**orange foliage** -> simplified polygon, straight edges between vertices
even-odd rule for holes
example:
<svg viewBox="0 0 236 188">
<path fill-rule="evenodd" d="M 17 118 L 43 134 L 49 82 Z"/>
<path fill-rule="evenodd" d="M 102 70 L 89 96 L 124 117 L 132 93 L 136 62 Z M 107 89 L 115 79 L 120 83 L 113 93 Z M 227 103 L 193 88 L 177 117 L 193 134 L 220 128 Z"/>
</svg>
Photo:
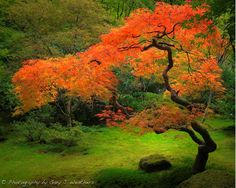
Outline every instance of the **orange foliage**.
<svg viewBox="0 0 236 188">
<path fill-rule="evenodd" d="M 89 101 L 94 95 L 103 100 L 108 100 L 112 95 L 111 91 L 116 87 L 117 81 L 113 73 L 110 71 L 99 66 L 95 63 L 83 63 L 77 58 L 73 56 L 69 57 L 61 58 L 55 58 L 43 60 L 30 60 L 25 62 L 23 67 L 15 74 L 13 78 L 13 82 L 15 86 L 15 91 L 18 96 L 23 103 L 21 111 L 18 107 L 18 113 L 22 112 L 24 113 L 30 110 L 30 109 L 37 108 L 50 102 L 54 102 L 57 97 L 59 89 L 63 89 L 67 91 L 67 96 L 78 96 L 82 100 Z"/>
<path fill-rule="evenodd" d="M 71 56 L 71 57 L 41 60 L 33 60 L 27 61 L 23 67 L 14 75 L 13 82 L 16 87 L 16 91 L 23 104 L 23 110 L 24 112 L 55 100 L 60 88 L 67 90 L 69 96 L 78 96 L 83 100 L 88 100 L 95 95 L 104 100 L 109 98 L 117 83 L 117 81 L 111 70 L 112 67 L 118 67 L 124 64 L 130 64 L 133 69 L 132 73 L 136 76 L 148 77 L 154 74 L 159 82 L 163 82 L 162 73 L 167 64 L 167 54 L 155 48 L 151 48 L 144 52 L 144 47 L 151 44 L 153 37 L 157 39 L 159 43 L 171 44 L 174 66 L 169 75 L 171 84 L 176 90 L 180 90 L 180 95 L 194 95 L 202 91 L 211 90 L 217 93 L 222 93 L 224 89 L 221 83 L 221 70 L 217 64 L 217 58 L 221 56 L 225 41 L 221 38 L 219 30 L 213 25 L 211 20 L 206 19 L 203 15 L 208 11 L 209 7 L 202 5 L 196 8 L 192 8 L 190 4 L 180 5 L 170 5 L 159 1 L 153 12 L 147 9 L 139 9 L 133 12 L 130 17 L 126 18 L 124 25 L 118 28 L 112 29 L 110 33 L 101 36 L 101 42 L 92 46 L 87 50 L 77 54 L 78 58 Z M 149 129 L 155 129 L 158 133 L 158 126 L 163 125 L 163 130 L 176 126 L 182 126 L 199 114 L 190 114 L 188 112 L 172 106 L 163 106 L 153 111 L 148 109 L 138 114 L 129 120 L 132 124 Z M 123 114 L 116 114 L 110 110 L 105 110 L 98 116 L 102 118 L 114 119 L 120 121 L 124 119 Z"/>
<path fill-rule="evenodd" d="M 113 126 L 117 126 L 122 127 L 123 124 L 120 123 L 127 119 L 127 115 L 121 110 L 120 109 L 116 111 L 116 112 L 112 110 L 113 106 L 108 106 L 110 105 L 106 106 L 105 110 L 104 110 L 100 113 L 96 115 L 96 116 L 100 118 L 101 121 L 105 120 L 106 125 L 109 127 Z M 127 112 L 133 111 L 132 110 L 132 108 L 128 107 L 126 107 Z"/>
<path fill-rule="evenodd" d="M 125 123 L 133 126 L 140 127 L 142 132 L 143 133 L 154 130 L 157 133 L 162 133 L 169 129 L 173 128 L 174 129 L 179 129 L 182 127 L 189 125 L 190 122 L 194 119 L 200 116 L 202 113 L 196 109 L 195 111 L 191 112 L 187 110 L 181 109 L 179 107 L 171 105 L 163 105 L 155 109 L 147 109 L 135 114 L 135 115 L 128 120 L 123 123 L 123 127 Z"/>
<path fill-rule="evenodd" d="M 221 83 L 220 76 L 221 72 L 216 59 L 221 56 L 225 42 L 221 37 L 218 28 L 212 24 L 212 21 L 202 17 L 210 9 L 206 5 L 202 5 L 196 8 L 192 8 L 190 4 L 180 5 L 171 5 L 162 2 L 158 2 L 156 8 L 153 12 L 147 9 L 139 9 L 133 12 L 130 17 L 126 18 L 124 26 L 112 29 L 110 33 L 101 36 L 101 42 L 91 47 L 87 51 L 78 54 L 82 61 L 89 62 L 95 59 L 100 62 L 103 67 L 108 67 L 119 66 L 125 63 L 130 64 L 133 69 L 132 73 L 136 76 L 149 77 L 154 74 L 159 82 L 163 82 L 162 76 L 162 72 L 166 66 L 167 56 L 165 52 L 152 48 L 146 51 L 142 51 L 144 47 L 150 44 L 153 38 L 159 37 L 165 33 L 170 33 L 174 28 L 174 32 L 158 39 L 158 42 L 168 43 L 172 45 L 174 63 L 174 67 L 169 74 L 171 81 L 177 89 L 181 89 L 181 94 L 192 95 L 192 85 L 197 87 L 197 92 L 204 91 L 210 89 L 221 94 L 224 89 Z M 207 64 L 212 66 L 210 69 L 203 69 Z M 183 77 L 191 79 L 184 82 Z M 199 78 L 194 80 L 193 76 Z M 198 77 L 198 74 L 205 76 Z M 193 69 L 189 69 L 190 65 Z"/>
<path fill-rule="evenodd" d="M 196 97 L 203 91 L 214 91 L 217 95 L 222 95 L 225 90 L 225 89 L 222 84 L 221 74 L 222 72 L 217 63 L 217 60 L 213 58 L 209 58 L 209 59 L 199 61 L 199 62 L 194 64 L 193 69 L 190 73 L 186 74 L 179 75 L 178 80 L 180 81 L 173 86 L 178 92 L 179 89 L 179 95 L 182 95 Z"/>
</svg>

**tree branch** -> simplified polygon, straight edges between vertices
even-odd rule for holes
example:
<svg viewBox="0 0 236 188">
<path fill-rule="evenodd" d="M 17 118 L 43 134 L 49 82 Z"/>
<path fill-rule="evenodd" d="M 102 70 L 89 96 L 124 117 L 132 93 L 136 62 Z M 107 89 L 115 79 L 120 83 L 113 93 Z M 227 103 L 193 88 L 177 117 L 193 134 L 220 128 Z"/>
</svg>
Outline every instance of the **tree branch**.
<svg viewBox="0 0 236 188">
<path fill-rule="evenodd" d="M 205 143 L 201 148 L 202 151 L 207 153 L 215 151 L 217 147 L 216 143 L 213 141 L 208 132 L 205 128 L 201 126 L 198 122 L 194 121 L 190 123 L 192 124 L 191 125 L 193 129 L 201 135 L 204 140 Z"/>
<path fill-rule="evenodd" d="M 195 143 L 199 144 L 200 145 L 204 145 L 204 142 L 196 136 L 196 135 L 193 130 L 190 129 L 185 127 L 183 127 L 179 130 L 182 131 L 183 131 L 189 134 L 189 135 Z"/>
<path fill-rule="evenodd" d="M 184 106 L 189 109 L 190 107 L 191 109 L 191 103 L 185 100 L 178 96 L 178 94 L 170 85 L 169 81 L 168 72 L 170 71 L 174 64 L 172 56 L 172 50 L 170 46 L 171 45 L 161 45 L 164 43 L 161 43 L 161 44 L 156 41 L 156 39 L 153 39 L 153 44 L 151 45 L 161 50 L 169 52 L 168 53 L 168 64 L 166 68 L 163 72 L 162 74 L 164 81 L 165 86 L 167 90 L 171 93 L 171 99 L 178 104 Z M 144 48 L 147 49 L 148 49 L 148 47 Z"/>
<path fill-rule="evenodd" d="M 89 62 L 92 63 L 94 62 L 98 64 L 99 66 L 101 63 L 101 61 L 94 59 Z"/>
</svg>

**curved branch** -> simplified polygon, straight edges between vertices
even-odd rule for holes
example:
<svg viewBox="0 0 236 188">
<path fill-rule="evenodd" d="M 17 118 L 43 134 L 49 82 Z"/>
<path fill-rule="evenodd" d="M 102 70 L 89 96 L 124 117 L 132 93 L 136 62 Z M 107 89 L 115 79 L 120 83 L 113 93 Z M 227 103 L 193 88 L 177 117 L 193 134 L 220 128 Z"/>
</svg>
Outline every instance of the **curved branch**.
<svg viewBox="0 0 236 188">
<path fill-rule="evenodd" d="M 211 152 L 215 151 L 217 147 L 216 143 L 213 141 L 208 132 L 205 128 L 204 128 L 198 123 L 194 121 L 195 122 L 191 122 L 191 125 L 193 129 L 201 135 L 204 140 L 205 143 L 203 145 L 199 145 L 198 150 L 198 152 L 193 166 L 193 170 L 192 170 L 194 174 L 204 171 L 205 169 L 208 158 L 208 154 Z"/>
<path fill-rule="evenodd" d="M 178 22 L 175 24 L 174 25 L 171 31 L 165 34 L 167 34 L 168 35 L 172 33 L 174 33 L 175 29 L 177 25 L 181 24 L 182 23 Z"/>
<path fill-rule="evenodd" d="M 94 62 L 98 64 L 99 66 L 101 63 L 101 61 L 94 59 L 89 62 L 92 63 Z"/>
<path fill-rule="evenodd" d="M 175 46 L 174 44 L 170 44 L 165 42 L 159 42 L 160 45 L 164 45 L 172 47 L 176 47 Z"/>
<path fill-rule="evenodd" d="M 141 48 L 140 45 L 141 44 L 144 42 L 149 41 L 147 40 L 142 40 L 136 43 L 131 44 L 131 45 L 118 48 L 120 51 L 125 51 L 131 49 L 137 48 Z M 150 40 L 149 42 L 151 42 Z"/>
<path fill-rule="evenodd" d="M 153 47 L 155 47 L 155 46 L 152 42 L 150 45 L 146 46 L 143 47 L 142 51 L 145 51 Z"/>
<path fill-rule="evenodd" d="M 90 61 L 90 63 L 94 63 L 93 62 L 98 64 L 99 65 L 103 64 L 102 63 L 101 61 L 94 59 Z"/>
<path fill-rule="evenodd" d="M 168 34 L 169 35 L 173 33 L 173 38 L 174 36 L 175 29 L 177 25 L 181 24 L 182 23 L 178 22 L 174 24 L 171 31 L 167 32 L 165 31 L 167 30 L 165 26 L 163 25 L 158 26 L 160 27 L 164 27 L 164 32 L 163 30 L 162 35 L 158 36 L 160 35 L 155 36 L 159 39 L 162 38 L 165 36 L 167 36 L 169 38 Z"/>
<path fill-rule="evenodd" d="M 183 131 L 189 134 L 189 135 L 195 143 L 199 144 L 200 145 L 204 145 L 204 142 L 196 136 L 196 135 L 193 130 L 190 129 L 185 127 L 183 127 L 179 130 L 182 131 Z"/>
<path fill-rule="evenodd" d="M 196 121 L 192 121 L 194 122 L 191 122 L 191 125 L 193 129 L 201 135 L 204 140 L 205 144 L 201 147 L 201 151 L 204 152 L 209 153 L 215 151 L 217 147 L 216 143 L 215 143 L 209 134 L 208 131 L 197 122 Z"/>
<path fill-rule="evenodd" d="M 164 43 L 159 43 L 155 40 L 157 39 L 153 39 L 153 44 L 149 48 L 153 46 L 161 50 L 169 52 L 168 53 L 168 64 L 166 68 L 163 72 L 162 74 L 164 81 L 165 86 L 167 90 L 171 93 L 171 99 L 178 104 L 179 104 L 187 108 L 191 111 L 192 107 L 191 108 L 191 103 L 185 100 L 178 96 L 178 94 L 170 85 L 169 81 L 168 72 L 170 71 L 174 64 L 172 56 L 172 52 L 171 45 L 161 45 Z M 148 47 L 144 48 L 147 49 L 148 49 Z"/>
</svg>

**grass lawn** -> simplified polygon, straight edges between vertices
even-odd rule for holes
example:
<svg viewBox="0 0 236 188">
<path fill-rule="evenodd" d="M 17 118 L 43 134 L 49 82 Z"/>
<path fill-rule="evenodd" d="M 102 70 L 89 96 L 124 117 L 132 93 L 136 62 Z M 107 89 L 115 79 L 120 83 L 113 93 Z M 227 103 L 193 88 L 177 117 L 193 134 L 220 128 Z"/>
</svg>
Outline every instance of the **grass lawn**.
<svg viewBox="0 0 236 188">
<path fill-rule="evenodd" d="M 93 181 L 96 182 L 96 186 L 104 187 L 173 187 L 191 175 L 191 167 L 197 151 L 197 146 L 186 133 L 173 130 L 170 130 L 162 134 L 149 133 L 143 136 L 136 135 L 123 131 L 118 128 L 93 128 L 85 134 L 79 146 L 62 153 L 48 152 L 48 146 L 43 145 L 27 144 L 21 142 L 16 135 L 12 135 L 7 141 L 0 143 L 0 183 L 0 187 L 13 187 L 13 185 L 2 185 L 1 181 L 18 180 L 24 181 L 38 180 L 48 182 L 47 187 L 55 183 L 62 183 L 66 180 L 71 183 L 67 183 L 61 187 L 70 187 L 73 182 L 77 184 L 76 187 L 94 187 Z M 235 154 L 234 146 L 235 142 L 234 131 L 234 120 L 210 119 L 206 123 L 210 125 L 209 130 L 218 147 L 216 151 L 210 154 L 207 166 L 208 169 L 215 169 L 224 170 L 234 175 L 235 160 L 234 162 Z M 168 170 L 162 172 L 149 174 L 138 170 L 138 163 L 141 158 L 153 154 L 160 154 L 167 157 L 172 162 L 172 167 Z"/>
</svg>

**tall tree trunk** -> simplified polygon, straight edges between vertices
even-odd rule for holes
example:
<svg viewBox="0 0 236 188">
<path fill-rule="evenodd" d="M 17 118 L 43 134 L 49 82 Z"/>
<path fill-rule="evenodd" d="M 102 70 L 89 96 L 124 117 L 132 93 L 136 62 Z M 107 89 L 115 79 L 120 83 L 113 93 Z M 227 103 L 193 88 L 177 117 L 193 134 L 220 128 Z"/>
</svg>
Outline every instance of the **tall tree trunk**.
<svg viewBox="0 0 236 188">
<path fill-rule="evenodd" d="M 204 123 L 208 114 L 208 110 L 212 100 L 213 93 L 210 89 L 209 99 L 208 97 L 207 105 L 205 109 L 204 115 L 202 121 L 202 123 Z"/>
<path fill-rule="evenodd" d="M 68 127 L 72 127 L 72 123 L 71 112 L 71 105 L 72 99 L 69 97 L 67 101 L 65 109 L 66 109 L 66 119 L 67 125 Z"/>
</svg>

